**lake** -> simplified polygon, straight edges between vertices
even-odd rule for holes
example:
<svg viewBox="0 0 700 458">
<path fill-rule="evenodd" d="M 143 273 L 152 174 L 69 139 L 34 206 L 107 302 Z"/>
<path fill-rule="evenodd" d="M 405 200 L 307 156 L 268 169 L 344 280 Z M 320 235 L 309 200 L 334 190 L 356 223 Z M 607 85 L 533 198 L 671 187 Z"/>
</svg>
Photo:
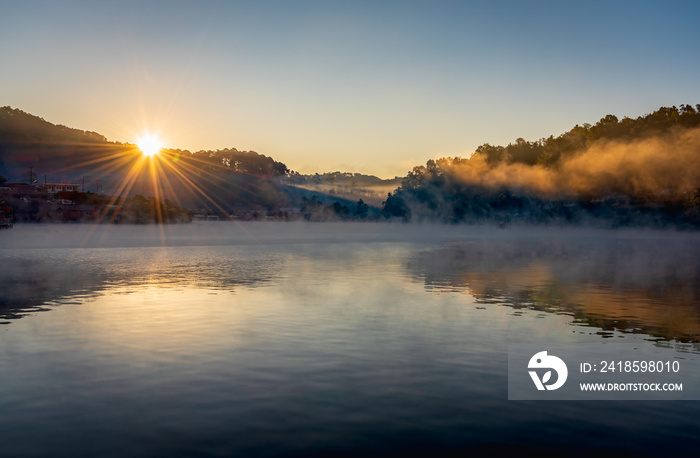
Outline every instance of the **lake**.
<svg viewBox="0 0 700 458">
<path fill-rule="evenodd" d="M 642 351 L 654 351 L 669 359 L 693 362 L 700 359 L 700 234 L 678 232 L 544 228 L 538 229 L 360 223 L 205 222 L 168 226 L 19 225 L 0 233 L 0 377 L 0 456 L 314 456 L 343 455 L 436 456 L 509 452 L 585 456 L 592 453 L 650 455 L 681 453 L 696 455 L 699 445 L 700 401 L 508 401 L 508 345 L 519 343 L 633 343 Z"/>
</svg>

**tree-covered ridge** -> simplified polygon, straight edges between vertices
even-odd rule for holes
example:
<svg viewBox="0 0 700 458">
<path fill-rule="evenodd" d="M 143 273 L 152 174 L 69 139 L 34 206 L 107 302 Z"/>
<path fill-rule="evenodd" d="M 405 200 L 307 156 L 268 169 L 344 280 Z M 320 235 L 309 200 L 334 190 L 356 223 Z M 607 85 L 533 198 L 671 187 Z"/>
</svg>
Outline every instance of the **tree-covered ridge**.
<svg viewBox="0 0 700 458">
<path fill-rule="evenodd" d="M 620 224 L 632 224 L 641 220 L 661 222 L 670 219 L 694 225 L 700 224 L 700 208 L 698 204 L 700 181 L 700 106 L 683 105 L 679 108 L 663 107 L 651 114 L 634 119 L 607 115 L 594 125 L 577 126 L 562 135 L 532 142 L 520 139 L 506 146 L 481 145 L 470 158 L 448 157 L 428 161 L 425 166 L 414 167 L 393 194 L 389 194 L 383 205 L 384 215 L 416 220 L 473 221 L 496 219 L 500 221 L 523 220 L 534 222 L 557 220 L 578 221 L 584 218 L 615 221 Z"/>
<path fill-rule="evenodd" d="M 0 138 L 3 142 L 34 141 L 50 142 L 48 141 L 67 142 L 90 143 L 108 143 L 107 138 L 95 132 L 71 128 L 61 125 L 56 125 L 44 120 L 44 119 L 30 114 L 18 109 L 14 109 L 8 106 L 0 107 Z"/>
<path fill-rule="evenodd" d="M 109 141 L 100 134 L 53 124 L 41 118 L 10 107 L 1 107 L 0 112 L 0 174 L 11 178 L 17 175 L 23 175 L 28 166 L 33 166 L 37 174 L 49 174 L 51 180 L 76 180 L 83 175 L 97 175 L 89 170 L 79 169 L 78 164 L 98 162 L 103 157 L 136 150 L 136 145 Z M 251 151 L 240 151 L 234 148 L 215 150 L 202 150 L 193 153 L 187 150 L 177 149 L 166 149 L 165 154 L 184 161 L 193 167 L 198 167 L 213 173 L 231 172 L 259 177 L 285 176 L 289 171 L 286 165 L 267 156 Z"/>
<path fill-rule="evenodd" d="M 51 123 L 37 116 L 7 106 L 0 108 L 0 159 L 14 152 L 20 152 L 24 162 L 35 160 L 34 166 L 38 169 L 47 164 L 56 169 L 69 167 L 74 164 L 53 165 L 57 159 L 64 162 L 72 158 L 60 158 L 66 153 L 75 157 L 77 153 L 103 152 L 102 147 L 113 147 L 134 148 L 135 145 L 110 142 L 103 136 L 95 132 L 85 131 Z M 187 150 L 175 149 L 168 150 L 179 157 L 192 159 L 204 167 L 209 164 L 210 168 L 263 177 L 286 175 L 289 170 L 285 164 L 253 151 L 240 151 L 234 148 L 215 150 L 203 150 L 193 153 Z M 11 158 L 5 158 L 5 162 L 13 162 Z M 64 147 L 71 145 L 69 151 Z M 48 154 L 42 154 L 44 149 Z M 80 158 L 72 157 L 74 161 Z"/>
<path fill-rule="evenodd" d="M 221 167 L 226 170 L 233 172 L 263 177 L 282 176 L 286 176 L 289 172 L 287 165 L 281 162 L 276 161 L 272 158 L 258 153 L 254 151 L 240 151 L 235 148 L 227 148 L 229 149 L 211 150 L 202 150 L 194 153 L 184 150 L 178 151 L 182 154 L 188 154 L 194 159 L 216 167 Z"/>
<path fill-rule="evenodd" d="M 181 149 L 162 149 L 157 160 L 144 162 L 142 154 L 135 144 L 111 142 L 99 134 L 52 124 L 40 118 L 9 107 L 2 107 L 0 111 L 0 174 L 10 182 L 26 182 L 30 177 L 38 186 L 44 182 L 58 182 L 81 183 L 85 188 L 111 195 L 124 197 L 136 195 L 157 195 L 173 201 L 176 205 L 192 209 L 207 208 L 223 212 L 235 208 L 273 207 L 287 198 L 276 178 L 288 174 L 287 165 L 267 156 L 251 151 L 240 151 L 234 148 L 213 151 L 207 150 L 192 152 Z M 155 180 L 162 189 L 157 192 Z M 154 169 L 157 173 L 154 181 Z"/>
<path fill-rule="evenodd" d="M 679 107 L 662 107 L 653 113 L 633 119 L 628 117 L 619 120 L 617 116 L 609 114 L 602 118 L 594 125 L 587 124 L 577 125 L 569 131 L 556 137 L 552 136 L 531 142 L 519 138 L 506 146 L 495 146 L 485 143 L 477 148 L 476 154 L 483 156 L 490 165 L 502 162 L 530 165 L 538 164 L 548 166 L 554 166 L 562 160 L 586 149 L 599 140 L 638 140 L 655 136 L 674 128 L 692 128 L 700 125 L 700 104 L 693 106 L 686 104 Z"/>
</svg>

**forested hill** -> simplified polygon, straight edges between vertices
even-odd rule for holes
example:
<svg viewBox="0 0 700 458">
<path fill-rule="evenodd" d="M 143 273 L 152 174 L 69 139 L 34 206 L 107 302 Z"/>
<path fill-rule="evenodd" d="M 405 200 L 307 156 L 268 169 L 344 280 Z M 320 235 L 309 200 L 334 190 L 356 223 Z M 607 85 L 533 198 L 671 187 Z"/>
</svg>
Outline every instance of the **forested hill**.
<svg viewBox="0 0 700 458">
<path fill-rule="evenodd" d="M 609 114 L 593 125 L 587 124 L 577 125 L 569 131 L 556 137 L 552 136 L 532 142 L 519 138 L 506 146 L 493 146 L 486 143 L 477 148 L 476 153 L 484 158 L 491 165 L 503 162 L 530 165 L 537 164 L 552 167 L 585 150 L 601 140 L 616 140 L 624 142 L 637 141 L 657 137 L 674 129 L 700 127 L 700 103 L 694 107 L 690 105 L 682 105 L 678 107 L 663 107 L 653 113 L 633 119 L 628 117 L 619 120 L 617 116 Z"/>
<path fill-rule="evenodd" d="M 54 142 L 59 143 L 84 143 L 103 144 L 108 143 L 107 139 L 98 133 L 71 128 L 61 125 L 55 125 L 41 118 L 10 107 L 0 107 L 0 142 L 5 143 L 19 143 L 26 142 L 37 143 L 41 142 L 46 143 Z"/>
<path fill-rule="evenodd" d="M 34 178 L 47 176 L 48 181 L 76 181 L 96 170 L 94 164 L 98 164 L 101 158 L 113 156 L 135 146 L 110 142 L 100 134 L 53 124 L 41 118 L 10 107 L 1 107 L 0 112 L 0 175 L 11 181 L 25 182 L 29 180 L 29 167 L 33 168 Z M 108 181 L 110 176 L 104 176 Z"/>
<path fill-rule="evenodd" d="M 590 219 L 609 220 L 618 225 L 649 221 L 662 224 L 669 219 L 697 226 L 700 222 L 700 106 L 682 105 L 678 107 L 663 107 L 650 114 L 634 118 L 607 115 L 594 125 L 578 125 L 563 134 L 533 141 L 520 138 L 505 146 L 482 145 L 469 158 L 449 157 L 433 160 L 410 171 L 400 187 L 386 199 L 383 209 L 385 215 L 415 220 L 474 221 L 493 219 L 538 222 L 561 220 L 575 222 Z"/>
<path fill-rule="evenodd" d="M 10 107 L 1 107 L 0 112 L 0 176 L 9 181 L 25 182 L 29 180 L 29 167 L 32 168 L 33 179 L 40 185 L 45 181 L 82 183 L 86 180 L 86 190 L 100 191 L 106 194 L 131 195 L 159 195 L 189 208 L 212 207 L 224 210 L 236 205 L 272 205 L 285 198 L 280 188 L 271 178 L 287 175 L 288 169 L 285 164 L 253 151 L 240 151 L 234 148 L 193 152 L 179 149 L 164 149 L 154 162 L 158 173 L 144 160 L 136 145 L 109 141 L 100 134 L 53 124 L 41 118 Z M 153 176 L 158 177 L 158 184 L 154 182 Z"/>
</svg>

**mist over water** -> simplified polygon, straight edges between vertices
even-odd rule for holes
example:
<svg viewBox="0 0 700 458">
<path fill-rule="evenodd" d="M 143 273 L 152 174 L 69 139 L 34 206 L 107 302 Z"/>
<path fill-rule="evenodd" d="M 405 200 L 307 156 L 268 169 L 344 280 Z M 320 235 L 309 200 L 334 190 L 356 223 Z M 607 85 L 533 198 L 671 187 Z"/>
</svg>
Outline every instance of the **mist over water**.
<svg viewBox="0 0 700 458">
<path fill-rule="evenodd" d="M 511 451 L 585 456 L 596 451 L 628 453 L 695 453 L 698 405 L 685 402 L 516 402 L 507 400 L 507 345 L 514 342 L 633 342 L 642 351 L 659 352 L 665 358 L 697 359 L 700 324 L 699 263 L 700 237 L 693 233 L 562 229 L 497 230 L 492 227 L 387 224 L 281 223 L 243 223 L 215 222 L 170 226 L 19 225 L 0 234 L 0 255 L 2 288 L 0 339 L 0 431 L 0 449 L 9 456 L 53 455 L 152 456 L 262 456 L 359 454 L 438 455 Z"/>
</svg>

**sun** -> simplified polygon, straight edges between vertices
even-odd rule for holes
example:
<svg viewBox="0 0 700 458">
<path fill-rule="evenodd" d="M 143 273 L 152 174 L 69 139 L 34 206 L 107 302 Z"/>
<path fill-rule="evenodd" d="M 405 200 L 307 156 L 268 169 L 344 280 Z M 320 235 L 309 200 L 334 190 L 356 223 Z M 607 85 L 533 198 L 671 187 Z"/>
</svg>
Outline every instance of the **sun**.
<svg viewBox="0 0 700 458">
<path fill-rule="evenodd" d="M 137 145 L 142 152 L 146 156 L 151 157 L 158 154 L 161 149 L 163 148 L 163 144 L 159 138 L 155 135 L 150 134 L 146 134 L 137 141 Z"/>
</svg>

